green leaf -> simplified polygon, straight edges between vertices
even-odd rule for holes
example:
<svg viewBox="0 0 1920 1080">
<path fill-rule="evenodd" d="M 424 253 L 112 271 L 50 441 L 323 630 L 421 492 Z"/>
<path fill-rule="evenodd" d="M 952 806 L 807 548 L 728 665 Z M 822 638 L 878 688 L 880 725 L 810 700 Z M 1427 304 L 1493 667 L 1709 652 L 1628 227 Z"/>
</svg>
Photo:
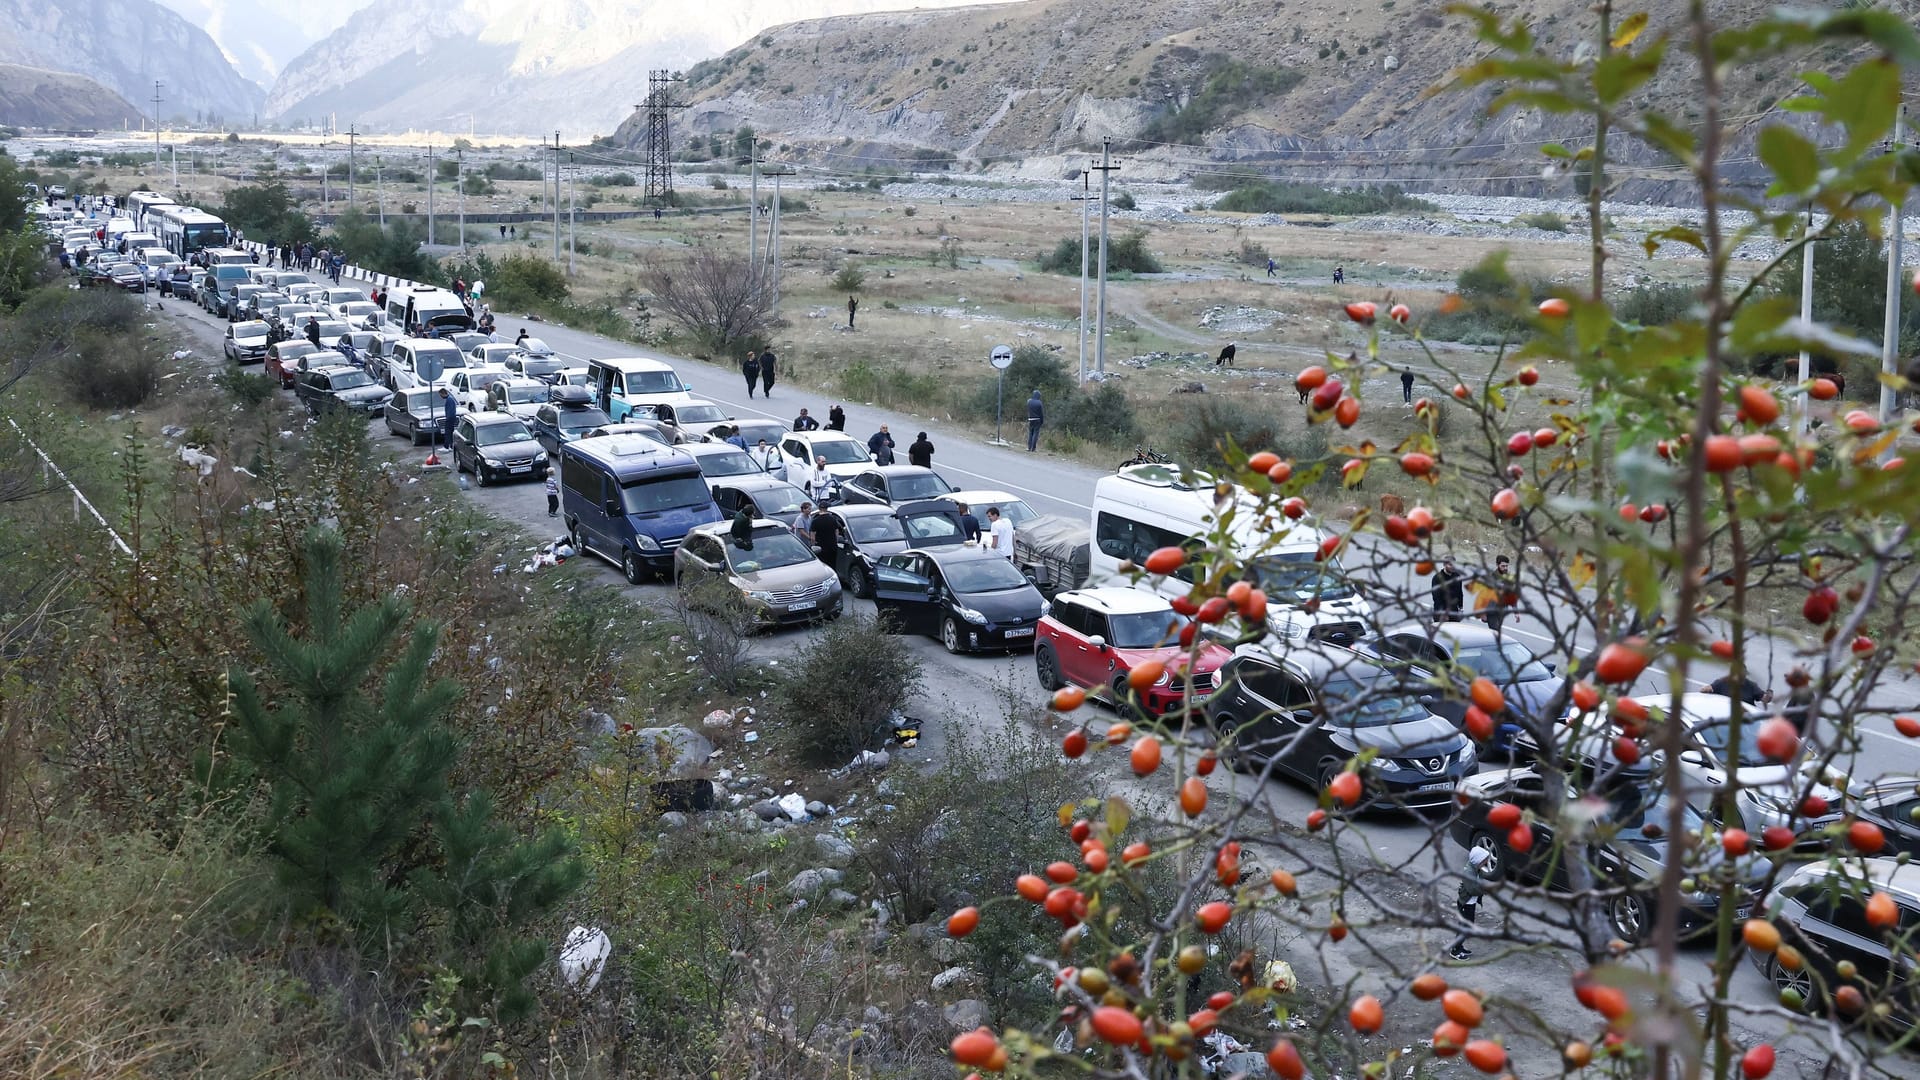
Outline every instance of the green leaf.
<svg viewBox="0 0 1920 1080">
<path fill-rule="evenodd" d="M 1697 155 L 1697 140 L 1693 132 L 1672 122 L 1669 118 L 1659 113 L 1649 111 L 1642 115 L 1640 135 L 1656 147 L 1666 151 L 1691 169 Z"/>
<path fill-rule="evenodd" d="M 1831 82 L 1828 92 L 1823 95 L 1821 113 L 1831 123 L 1844 126 L 1847 132 L 1846 157 L 1851 158 L 1873 148 L 1889 134 L 1899 102 L 1900 88 L 1899 68 L 1890 61 L 1882 59 L 1862 63 L 1849 70 L 1840 80 Z"/>
<path fill-rule="evenodd" d="M 1600 101 L 1610 105 L 1616 103 L 1642 86 L 1658 72 L 1664 53 L 1664 43 L 1658 42 L 1641 53 L 1619 52 L 1610 54 L 1595 65 L 1591 79 L 1594 90 Z"/>
<path fill-rule="evenodd" d="M 1360 458 L 1358 466 L 1352 469 L 1343 469 L 1342 482 L 1344 488 L 1355 488 L 1364 480 L 1372 462 Z"/>
<path fill-rule="evenodd" d="M 1639 11 L 1630 15 L 1615 32 L 1610 43 L 1613 49 L 1623 49 L 1630 45 L 1648 26 L 1650 18 L 1646 11 Z"/>
<path fill-rule="evenodd" d="M 1120 796 L 1109 796 L 1106 802 L 1105 815 L 1107 831 L 1110 838 L 1116 838 L 1122 835 L 1130 823 L 1131 813 L 1129 804 Z"/>
<path fill-rule="evenodd" d="M 1706 248 L 1704 237 L 1693 227 L 1675 225 L 1648 233 L 1643 244 L 1650 257 L 1661 242 L 1674 242 L 1686 244 L 1705 254 Z"/>
<path fill-rule="evenodd" d="M 1758 140 L 1757 150 L 1760 158 L 1774 174 L 1777 182 L 1767 191 L 1769 196 L 1801 193 L 1812 189 L 1818 181 L 1819 151 L 1813 143 L 1789 127 L 1779 124 L 1769 124 L 1762 128 Z"/>
<path fill-rule="evenodd" d="M 1544 155 L 1552 158 L 1565 159 L 1571 157 L 1571 153 L 1564 145 L 1557 143 L 1550 143 L 1542 146 L 1541 151 Z"/>
</svg>

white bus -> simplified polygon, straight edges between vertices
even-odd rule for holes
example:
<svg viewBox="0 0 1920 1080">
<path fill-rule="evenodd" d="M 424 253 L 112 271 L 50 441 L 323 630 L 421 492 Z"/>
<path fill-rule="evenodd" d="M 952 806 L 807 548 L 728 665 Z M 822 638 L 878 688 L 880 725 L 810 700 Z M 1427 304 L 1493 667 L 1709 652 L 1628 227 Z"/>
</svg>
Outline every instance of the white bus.
<svg viewBox="0 0 1920 1080">
<path fill-rule="evenodd" d="M 150 191 L 142 190 L 130 193 L 125 200 L 126 209 L 137 226 L 151 230 L 150 226 L 145 217 L 153 208 L 176 205 L 172 198 Z"/>
<path fill-rule="evenodd" d="M 224 248 L 230 243 L 230 234 L 226 223 L 218 217 L 195 208 L 167 205 L 149 210 L 147 223 L 149 231 L 156 232 L 165 247 L 181 258 L 186 259 L 194 253 L 207 248 Z"/>
</svg>

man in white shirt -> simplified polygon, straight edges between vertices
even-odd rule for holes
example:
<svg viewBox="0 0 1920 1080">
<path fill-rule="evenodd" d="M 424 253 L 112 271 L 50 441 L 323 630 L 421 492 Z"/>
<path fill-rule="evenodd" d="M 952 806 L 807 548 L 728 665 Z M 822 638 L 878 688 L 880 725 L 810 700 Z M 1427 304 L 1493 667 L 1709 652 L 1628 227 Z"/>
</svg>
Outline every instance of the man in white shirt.
<svg viewBox="0 0 1920 1080">
<path fill-rule="evenodd" d="M 1012 523 L 1004 517 L 998 507 L 991 507 L 986 511 L 989 523 L 990 550 L 1011 561 L 1014 557 L 1014 529 Z"/>
<path fill-rule="evenodd" d="M 829 470 L 824 455 L 819 455 L 816 460 L 816 464 L 807 485 L 807 491 L 817 505 L 823 508 L 827 505 L 828 497 L 834 486 L 832 474 Z"/>
</svg>

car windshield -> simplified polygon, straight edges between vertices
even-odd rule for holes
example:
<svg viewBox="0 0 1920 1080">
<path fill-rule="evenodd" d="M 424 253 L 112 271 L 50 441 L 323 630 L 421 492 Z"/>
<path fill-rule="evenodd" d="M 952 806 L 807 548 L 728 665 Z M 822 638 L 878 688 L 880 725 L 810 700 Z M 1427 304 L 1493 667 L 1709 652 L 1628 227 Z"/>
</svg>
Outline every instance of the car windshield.
<svg viewBox="0 0 1920 1080">
<path fill-rule="evenodd" d="M 795 487 L 787 483 L 752 492 L 752 500 L 759 511 L 766 516 L 797 512 L 802 501 L 806 500 L 805 494 Z"/>
<path fill-rule="evenodd" d="M 742 436 L 752 445 L 763 439 L 770 444 L 777 444 L 788 430 L 784 424 L 766 421 L 741 421 L 736 424 Z"/>
<path fill-rule="evenodd" d="M 609 424 L 610 420 L 604 412 L 594 407 L 560 409 L 558 413 L 556 426 L 563 432 L 575 432 L 584 431 Z"/>
<path fill-rule="evenodd" d="M 681 474 L 657 479 L 643 480 L 623 485 L 622 490 L 623 502 L 627 513 L 639 515 L 658 513 L 678 508 L 712 506 L 711 491 L 699 476 Z"/>
<path fill-rule="evenodd" d="M 416 416 L 432 416 L 441 411 L 435 396 L 429 392 L 425 392 L 406 395 L 404 399 L 407 411 Z"/>
<path fill-rule="evenodd" d="M 374 385 L 372 378 L 363 371 L 357 371 L 339 373 L 330 377 L 330 388 L 336 391 L 352 389 Z M 482 439 L 483 444 L 487 441 L 483 434 Z"/>
<path fill-rule="evenodd" d="M 972 594 L 1007 591 L 1030 586 L 1023 574 L 1004 558 L 993 557 L 967 560 L 943 567 L 949 587 L 957 594 Z"/>
<path fill-rule="evenodd" d="M 1500 683 L 1544 681 L 1552 677 L 1552 673 L 1541 664 L 1526 647 L 1516 642 L 1508 641 L 1492 644 L 1459 648 L 1455 650 L 1455 663 L 1472 671 Z"/>
<path fill-rule="evenodd" d="M 892 497 L 895 501 L 907 501 L 936 498 L 955 489 L 936 473 L 901 475 L 893 477 L 890 484 Z"/>
<path fill-rule="evenodd" d="M 751 539 L 752 549 L 742 549 L 729 537 L 725 544 L 727 560 L 731 569 L 738 574 L 751 574 L 762 570 L 801 565 L 819 560 L 793 534 L 784 530 L 767 530 L 755 534 Z"/>
<path fill-rule="evenodd" d="M 822 440 L 812 443 L 811 452 L 815 458 L 824 457 L 829 464 L 865 463 L 869 460 L 867 452 L 863 444 L 853 440 L 834 440 Z"/>
<path fill-rule="evenodd" d="M 891 515 L 866 515 L 845 518 L 846 530 L 856 544 L 904 540 L 905 534 L 899 519 Z"/>
<path fill-rule="evenodd" d="M 735 449 L 729 452 L 703 453 L 698 456 L 699 465 L 703 474 L 709 477 L 719 477 L 756 474 L 763 471 L 746 452 Z"/>
<path fill-rule="evenodd" d="M 1321 688 L 1327 724 L 1340 727 L 1375 727 L 1424 719 L 1431 715 L 1415 698 L 1398 691 L 1395 677 L 1384 673 L 1354 677 L 1344 673 L 1335 673 L 1327 678 Z"/>
<path fill-rule="evenodd" d="M 1316 561 L 1316 551 L 1309 550 L 1295 553 L 1268 554 L 1252 561 L 1252 573 L 1259 586 L 1270 596 L 1289 603 L 1296 603 L 1317 597 L 1324 600 L 1342 599 L 1353 595 L 1353 590 L 1337 560 Z"/>
<path fill-rule="evenodd" d="M 544 385 L 536 386 L 515 386 L 507 388 L 506 393 L 507 399 L 510 404 L 524 404 L 544 402 L 549 399 L 550 389 Z"/>
<path fill-rule="evenodd" d="M 669 371 L 641 371 L 628 373 L 624 379 L 628 395 L 664 394 L 684 392 L 684 388 L 676 374 Z"/>
<path fill-rule="evenodd" d="M 726 412 L 717 406 L 709 405 L 698 405 L 696 406 L 683 406 L 677 410 L 678 422 L 683 425 L 692 425 L 718 423 L 728 419 Z"/>
<path fill-rule="evenodd" d="M 1741 743 L 1738 754 L 1730 754 L 1728 750 L 1731 733 L 1731 723 L 1719 722 L 1705 724 L 1695 727 L 1693 733 L 1700 743 L 1712 750 L 1716 758 L 1724 762 L 1731 758 L 1740 766 L 1755 766 L 1775 764 L 1773 760 L 1760 751 L 1758 744 L 1758 732 L 1761 725 L 1750 716 L 1747 722 L 1742 724 Z"/>
<path fill-rule="evenodd" d="M 917 546 L 960 542 L 965 539 L 957 519 L 943 514 L 919 514 L 906 517 L 904 522 L 906 531 Z"/>
<path fill-rule="evenodd" d="M 527 375 L 548 375 L 560 371 L 563 361 L 556 357 L 535 357 L 529 356 L 521 359 L 521 368 Z"/>
<path fill-rule="evenodd" d="M 302 341 L 298 343 L 290 342 L 280 342 L 276 350 L 278 355 L 283 359 L 294 359 L 321 351 L 319 347 L 309 342 Z"/>
<path fill-rule="evenodd" d="M 983 520 L 987 509 L 995 507 L 1000 509 L 1003 519 L 1008 520 L 1017 530 L 1022 528 L 1028 523 L 1041 516 L 1022 500 L 1017 500 L 974 503 L 970 505 L 970 511 Z"/>
<path fill-rule="evenodd" d="M 377 305 L 367 302 L 356 301 L 343 304 L 338 307 L 341 313 L 351 318 L 360 318 L 376 313 L 380 310 Z"/>
<path fill-rule="evenodd" d="M 520 347 L 530 354 L 541 356 L 549 356 L 554 352 L 543 340 L 538 338 L 529 337 L 521 341 Z"/>
<path fill-rule="evenodd" d="M 234 338 L 262 337 L 267 335 L 269 328 L 265 322 L 258 321 L 235 323 L 232 329 Z"/>
<path fill-rule="evenodd" d="M 1153 648 L 1176 643 L 1181 630 L 1190 620 L 1168 608 L 1163 611 L 1108 615 L 1109 644 L 1117 648 Z"/>
<path fill-rule="evenodd" d="M 467 380 L 469 389 L 474 392 L 483 392 L 492 384 L 508 377 L 508 373 L 502 372 L 474 372 L 469 375 Z"/>
<path fill-rule="evenodd" d="M 476 425 L 475 438 L 476 445 L 484 446 L 497 445 L 531 439 L 528 430 L 519 422 L 500 422 L 484 425 Z"/>
<path fill-rule="evenodd" d="M 1659 841 L 1646 837 L 1643 831 L 1648 824 L 1656 824 L 1662 831 L 1669 825 L 1670 807 L 1663 788 L 1655 784 L 1643 782 L 1615 782 L 1600 793 L 1606 800 L 1605 817 L 1619 827 L 1621 840 L 1644 845 L 1664 842 L 1664 835 Z M 1703 817 L 1690 805 L 1682 805 L 1683 833 L 1697 832 L 1703 825 Z"/>
</svg>

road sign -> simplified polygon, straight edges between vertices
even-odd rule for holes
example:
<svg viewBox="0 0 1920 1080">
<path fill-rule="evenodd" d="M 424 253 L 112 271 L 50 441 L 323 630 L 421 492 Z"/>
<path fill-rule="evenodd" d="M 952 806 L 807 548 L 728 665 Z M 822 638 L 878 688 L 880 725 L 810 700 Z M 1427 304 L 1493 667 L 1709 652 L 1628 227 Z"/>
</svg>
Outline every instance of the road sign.
<svg viewBox="0 0 1920 1080">
<path fill-rule="evenodd" d="M 444 366 L 441 358 L 429 352 L 416 355 L 415 360 L 415 373 L 420 379 L 429 384 L 436 382 L 444 372 Z"/>
<path fill-rule="evenodd" d="M 1011 347 L 1006 345 L 996 345 L 990 353 L 990 363 L 997 369 L 1004 370 L 1010 366 L 1013 361 L 1013 351 Z"/>
</svg>

